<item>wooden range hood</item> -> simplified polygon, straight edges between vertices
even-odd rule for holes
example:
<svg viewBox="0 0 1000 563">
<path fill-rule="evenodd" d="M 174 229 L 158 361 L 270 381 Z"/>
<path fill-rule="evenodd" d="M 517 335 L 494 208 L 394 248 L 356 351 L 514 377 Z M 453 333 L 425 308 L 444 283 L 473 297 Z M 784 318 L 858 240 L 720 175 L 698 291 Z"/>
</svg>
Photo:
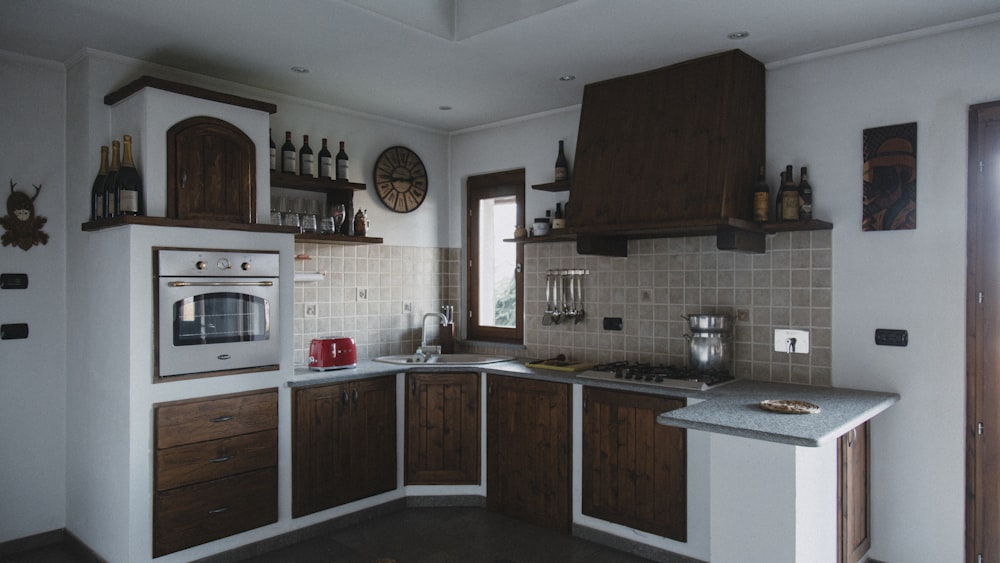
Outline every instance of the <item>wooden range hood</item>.
<svg viewBox="0 0 1000 563">
<path fill-rule="evenodd" d="M 733 50 L 646 72 L 590 84 L 585 87 L 568 208 L 567 231 L 575 233 L 578 253 L 626 256 L 628 239 L 716 235 L 718 249 L 763 253 L 768 226 L 752 221 L 752 189 L 759 168 L 764 162 L 765 130 L 765 69 L 761 63 L 741 51 Z"/>
</svg>

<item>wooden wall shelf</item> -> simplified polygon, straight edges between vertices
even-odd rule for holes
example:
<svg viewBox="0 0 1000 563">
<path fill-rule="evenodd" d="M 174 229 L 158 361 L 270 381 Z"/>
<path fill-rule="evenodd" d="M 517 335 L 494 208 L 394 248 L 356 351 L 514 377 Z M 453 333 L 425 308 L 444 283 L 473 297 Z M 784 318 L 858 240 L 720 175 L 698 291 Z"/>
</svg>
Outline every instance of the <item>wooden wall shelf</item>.
<svg viewBox="0 0 1000 563">
<path fill-rule="evenodd" d="M 82 224 L 82 231 L 90 232 L 130 225 L 141 225 L 167 227 L 227 230 L 267 233 L 284 233 L 293 234 L 298 231 L 295 227 L 256 223 L 252 224 L 205 220 L 186 220 L 161 217 L 137 216 L 120 216 L 108 220 L 90 221 Z"/>
<path fill-rule="evenodd" d="M 327 194 L 335 190 L 365 191 L 367 186 L 363 183 L 356 183 L 345 180 L 335 180 L 277 172 L 271 172 L 270 179 L 272 187 L 290 188 Z"/>
<path fill-rule="evenodd" d="M 557 192 L 568 191 L 571 189 L 571 185 L 570 181 L 567 180 L 563 181 L 558 181 L 549 183 L 537 184 L 532 185 L 532 189 L 543 191 Z"/>
<path fill-rule="evenodd" d="M 352 236 L 337 234 L 305 233 L 300 233 L 295 235 L 296 242 L 324 244 L 349 245 L 376 244 L 382 244 L 384 240 L 380 237 Z"/>
</svg>

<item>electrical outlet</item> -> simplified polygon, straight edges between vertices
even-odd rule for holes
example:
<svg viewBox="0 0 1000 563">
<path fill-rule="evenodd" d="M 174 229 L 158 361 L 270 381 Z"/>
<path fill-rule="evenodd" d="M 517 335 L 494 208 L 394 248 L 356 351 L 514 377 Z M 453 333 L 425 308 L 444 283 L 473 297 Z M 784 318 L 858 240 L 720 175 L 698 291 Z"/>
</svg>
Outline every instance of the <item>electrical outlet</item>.
<svg viewBox="0 0 1000 563">
<path fill-rule="evenodd" d="M 749 321 L 750 314 L 749 310 L 743 309 L 739 309 L 737 312 L 737 320 L 741 322 L 745 322 Z"/>
<path fill-rule="evenodd" d="M 774 350 L 778 352 L 802 354 L 809 354 L 809 332 L 802 330 L 780 329 L 775 329 L 774 336 Z"/>
<path fill-rule="evenodd" d="M 403 302 L 402 305 L 402 310 L 403 314 L 408 314 L 412 313 L 412 303 L 410 302 Z"/>
<path fill-rule="evenodd" d="M 368 290 L 365 288 L 357 288 L 356 295 L 357 296 L 356 301 L 368 301 Z"/>
<path fill-rule="evenodd" d="M 305 306 L 305 311 L 304 313 L 306 317 L 317 317 L 317 304 L 309 304 Z"/>
</svg>

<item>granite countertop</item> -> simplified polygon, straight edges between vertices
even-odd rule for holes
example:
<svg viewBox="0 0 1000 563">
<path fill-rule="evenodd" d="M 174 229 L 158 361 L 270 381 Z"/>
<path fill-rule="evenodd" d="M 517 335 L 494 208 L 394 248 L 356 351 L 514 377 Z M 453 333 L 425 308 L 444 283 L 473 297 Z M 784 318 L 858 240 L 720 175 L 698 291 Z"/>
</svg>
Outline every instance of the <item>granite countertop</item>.
<svg viewBox="0 0 1000 563">
<path fill-rule="evenodd" d="M 708 400 L 659 415 L 657 421 L 662 424 L 800 446 L 816 447 L 832 441 L 896 403 L 900 398 L 899 394 L 850 389 L 740 380 L 707 392 L 711 396 Z M 820 412 L 815 414 L 786 414 L 771 412 L 760 407 L 760 401 L 777 399 L 804 401 L 820 406 Z"/>
<path fill-rule="evenodd" d="M 608 388 L 691 399 L 686 407 L 661 414 L 656 420 L 661 424 L 799 446 L 816 447 L 828 443 L 893 405 L 901 397 L 894 393 L 746 380 L 739 380 L 705 391 L 652 387 L 647 385 L 580 378 L 575 373 L 525 367 L 525 360 L 516 360 L 476 365 L 443 364 L 397 365 L 362 359 L 355 368 L 319 372 L 298 366 L 288 386 L 293 388 L 336 383 L 405 372 L 478 372 Z M 778 399 L 805 401 L 820 406 L 818 414 L 784 414 L 767 411 L 759 406 L 760 401 Z"/>
</svg>

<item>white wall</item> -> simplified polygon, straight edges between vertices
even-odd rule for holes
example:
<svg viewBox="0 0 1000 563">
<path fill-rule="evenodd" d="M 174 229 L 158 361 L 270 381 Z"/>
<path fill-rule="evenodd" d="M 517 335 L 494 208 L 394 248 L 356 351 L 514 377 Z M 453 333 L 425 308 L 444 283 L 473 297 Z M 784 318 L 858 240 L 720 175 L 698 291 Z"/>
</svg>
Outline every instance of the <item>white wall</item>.
<svg viewBox="0 0 1000 563">
<path fill-rule="evenodd" d="M 0 535 L 0 542 L 63 527 L 65 520 L 66 352 L 65 314 L 66 304 L 66 280 L 64 269 L 66 250 L 65 207 L 65 73 L 61 65 L 0 52 L 0 129 L 5 137 L 0 157 L 0 191 L 4 202 L 10 194 L 9 182 L 12 178 L 18 191 L 34 195 L 33 183 L 43 185 L 35 204 L 36 214 L 48 218 L 42 230 L 50 236 L 46 245 L 33 246 L 27 251 L 11 246 L 0 246 L 0 273 L 28 273 L 30 286 L 25 290 L 0 290 L 0 323 L 29 323 L 29 339 L 0 341 L 0 453 Z M 71 189 L 89 189 L 92 178 Z M 7 215 L 6 207 L 1 207 L 0 215 Z"/>
<path fill-rule="evenodd" d="M 903 400 L 875 420 L 873 428 L 873 558 L 890 561 L 961 561 L 964 553 L 965 344 L 966 212 L 968 105 L 1000 98 L 1000 75 L 996 71 L 996 54 L 1000 49 L 1000 25 L 996 24 L 770 70 L 767 77 L 768 171 L 777 171 L 785 162 L 808 166 L 815 193 L 815 216 L 833 221 L 833 385 L 898 392 Z M 908 232 L 861 232 L 862 130 L 866 128 L 917 121 L 917 229 Z M 874 328 L 899 328 L 909 330 L 908 348 L 874 347 Z"/>
</svg>

